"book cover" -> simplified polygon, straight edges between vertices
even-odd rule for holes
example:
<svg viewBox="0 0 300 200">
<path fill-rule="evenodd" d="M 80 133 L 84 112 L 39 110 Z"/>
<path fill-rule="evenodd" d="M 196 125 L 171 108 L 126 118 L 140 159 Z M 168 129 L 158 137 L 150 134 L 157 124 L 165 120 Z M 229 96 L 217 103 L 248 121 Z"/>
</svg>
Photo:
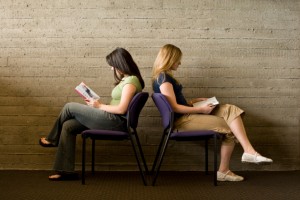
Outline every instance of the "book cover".
<svg viewBox="0 0 300 200">
<path fill-rule="evenodd" d="M 88 87 L 85 83 L 81 82 L 80 84 L 75 87 L 76 92 L 80 94 L 84 99 L 93 99 L 97 100 L 100 99 L 100 96 L 95 93 L 92 89 Z"/>
</svg>

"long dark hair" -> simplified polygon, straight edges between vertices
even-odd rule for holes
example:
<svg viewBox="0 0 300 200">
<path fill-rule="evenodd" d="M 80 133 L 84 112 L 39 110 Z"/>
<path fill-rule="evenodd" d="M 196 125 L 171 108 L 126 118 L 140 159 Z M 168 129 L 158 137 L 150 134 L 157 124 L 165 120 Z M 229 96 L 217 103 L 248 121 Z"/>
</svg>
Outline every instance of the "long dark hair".
<svg viewBox="0 0 300 200">
<path fill-rule="evenodd" d="M 143 89 L 145 86 L 145 84 L 138 67 L 136 63 L 134 61 L 131 55 L 126 49 L 122 48 L 116 48 L 116 49 L 106 56 L 106 60 L 109 65 L 113 67 L 114 71 L 114 79 L 116 80 L 115 85 L 119 84 L 122 79 L 124 76 L 124 74 L 129 75 L 133 75 L 137 77 Z M 118 75 L 116 70 L 120 71 L 123 74 Z"/>
</svg>

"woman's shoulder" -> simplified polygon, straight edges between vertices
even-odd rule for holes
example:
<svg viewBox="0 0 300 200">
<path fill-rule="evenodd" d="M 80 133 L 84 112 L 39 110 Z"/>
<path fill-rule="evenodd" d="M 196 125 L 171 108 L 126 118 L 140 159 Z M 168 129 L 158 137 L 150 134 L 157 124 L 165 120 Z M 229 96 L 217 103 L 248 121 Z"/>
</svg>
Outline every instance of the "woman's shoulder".
<svg viewBox="0 0 300 200">
<path fill-rule="evenodd" d="M 123 82 L 124 86 L 126 84 L 132 84 L 136 86 L 139 91 L 142 89 L 141 83 L 140 82 L 137 76 L 133 75 L 129 76 L 123 78 Z"/>
<path fill-rule="evenodd" d="M 139 80 L 137 76 L 133 75 L 125 77 L 124 76 L 123 80 L 128 83 L 129 82 L 139 82 Z"/>
<path fill-rule="evenodd" d="M 157 81 L 162 83 L 166 82 L 172 82 L 170 83 L 176 82 L 174 77 L 170 74 L 168 73 L 163 72 L 161 73 L 160 73 L 157 80 L 159 80 Z"/>
</svg>

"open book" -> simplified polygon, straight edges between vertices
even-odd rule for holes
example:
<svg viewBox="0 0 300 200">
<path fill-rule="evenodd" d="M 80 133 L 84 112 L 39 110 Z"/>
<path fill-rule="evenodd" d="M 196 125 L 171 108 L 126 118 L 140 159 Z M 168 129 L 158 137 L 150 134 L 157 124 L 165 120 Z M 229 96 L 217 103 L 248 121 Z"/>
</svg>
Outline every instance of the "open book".
<svg viewBox="0 0 300 200">
<path fill-rule="evenodd" d="M 197 102 L 193 104 L 194 107 L 198 107 L 209 104 L 216 105 L 220 104 L 219 103 L 219 101 L 215 98 L 217 97 L 213 97 L 206 99 L 207 100 Z"/>
<path fill-rule="evenodd" d="M 90 88 L 85 84 L 82 82 L 77 86 L 75 88 L 76 92 L 80 94 L 83 98 L 88 100 L 91 99 L 96 99 L 94 100 L 100 99 L 100 96 L 99 96 Z"/>
</svg>

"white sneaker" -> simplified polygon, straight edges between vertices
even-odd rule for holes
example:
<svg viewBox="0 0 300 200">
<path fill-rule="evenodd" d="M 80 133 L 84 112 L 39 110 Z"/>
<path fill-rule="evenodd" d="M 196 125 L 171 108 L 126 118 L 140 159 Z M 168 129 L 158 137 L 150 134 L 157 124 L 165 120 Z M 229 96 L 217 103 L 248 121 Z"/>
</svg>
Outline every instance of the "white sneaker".
<svg viewBox="0 0 300 200">
<path fill-rule="evenodd" d="M 218 170 L 217 175 L 217 180 L 220 181 L 231 181 L 233 182 L 242 181 L 245 179 L 241 176 L 239 176 L 235 174 L 231 175 L 229 175 L 230 171 L 231 170 L 227 171 L 226 173 L 219 172 Z"/>
<path fill-rule="evenodd" d="M 242 158 L 243 159 L 241 159 L 243 163 L 247 163 L 262 164 L 269 164 L 273 163 L 273 160 L 269 158 L 267 158 L 263 156 L 262 156 L 256 152 L 254 153 L 256 154 L 243 153 Z"/>
</svg>

